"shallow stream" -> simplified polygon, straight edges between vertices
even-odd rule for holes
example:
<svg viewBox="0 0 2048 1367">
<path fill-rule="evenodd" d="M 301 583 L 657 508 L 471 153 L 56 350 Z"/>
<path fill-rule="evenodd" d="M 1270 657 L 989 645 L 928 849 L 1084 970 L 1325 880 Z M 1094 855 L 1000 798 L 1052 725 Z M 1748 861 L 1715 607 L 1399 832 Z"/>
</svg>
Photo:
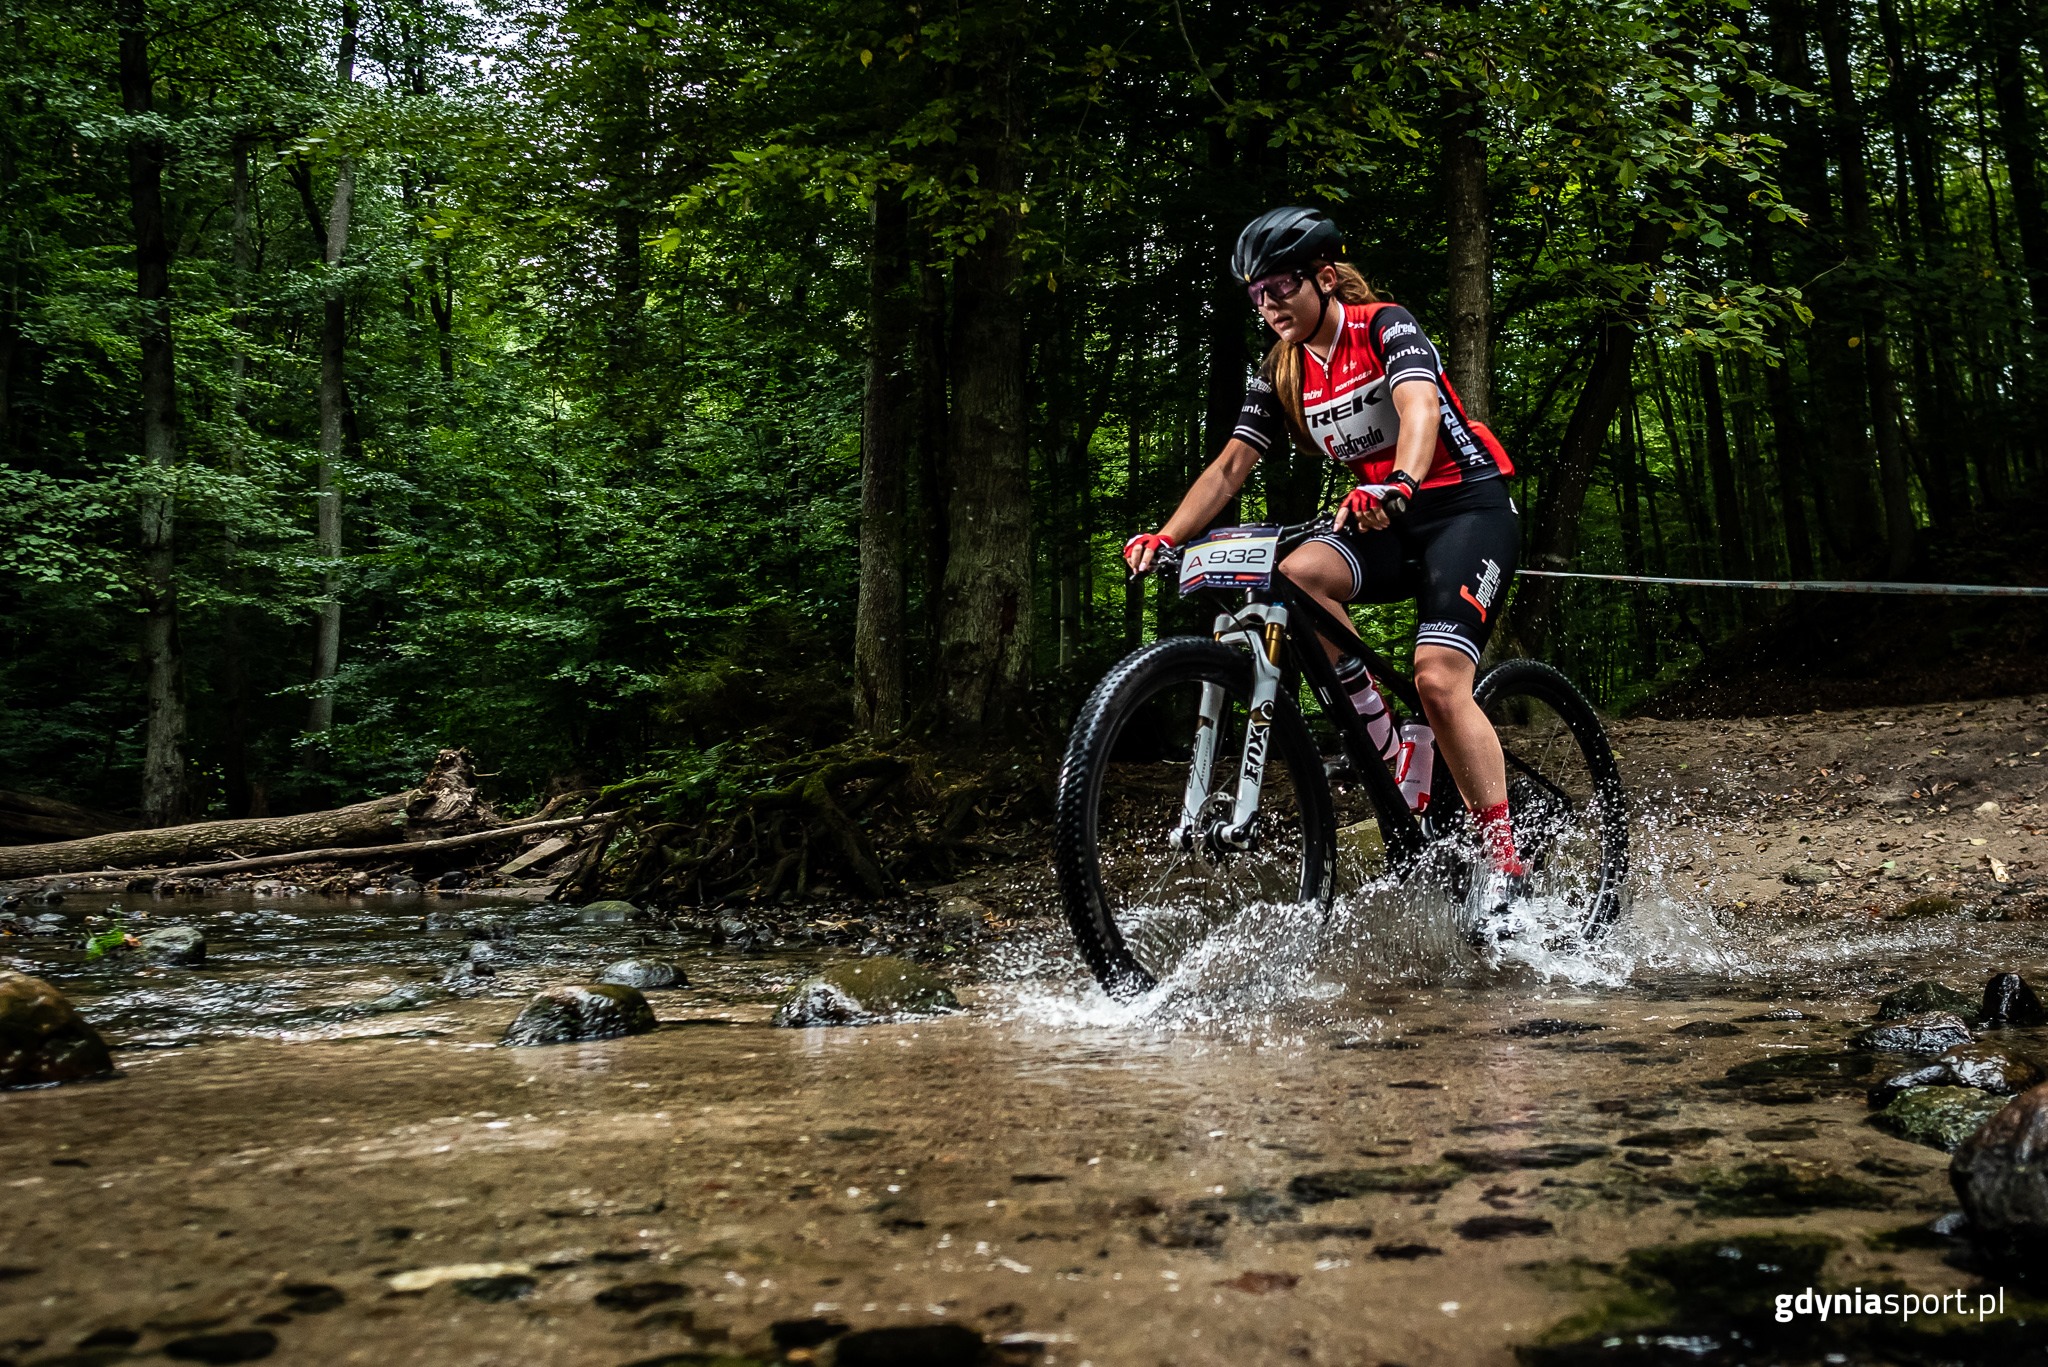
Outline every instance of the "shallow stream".
<svg viewBox="0 0 2048 1367">
<path fill-rule="evenodd" d="M 1922 976 L 1968 987 L 2005 968 L 2048 977 L 2039 926 L 2025 922 L 1744 920 L 1736 926 L 1651 894 L 1598 952 L 1517 951 L 1486 967 L 1445 934 L 1441 907 L 1385 890 L 1348 899 L 1327 927 L 1256 913 L 1210 957 L 1136 1005 L 1115 1005 L 1085 982 L 1055 927 L 1012 936 L 957 970 L 965 1012 L 919 1023 L 825 1030 L 772 1028 L 773 1005 L 831 951 L 803 943 L 741 954 L 655 923 L 581 925 L 572 909 L 469 898 L 67 899 L 65 933 L 0 939 L 0 963 L 55 980 L 117 1048 L 118 1080 L 0 1096 L 0 1363 L 111 1363 L 176 1345 L 270 1334 L 281 1362 L 601 1363 L 831 1360 L 833 1327 L 963 1326 L 994 1346 L 990 1361 L 1114 1364 L 1863 1361 L 2016 1361 L 2048 1322 L 2012 1287 L 2003 1318 L 1775 1320 L 1771 1297 L 1813 1285 L 1981 1293 L 1929 1224 L 1951 1208 L 1942 1154 L 1871 1129 L 1862 1092 L 1891 1066 L 1843 1048 L 1884 990 Z M 648 995 L 663 1025 L 654 1034 L 596 1044 L 505 1050 L 496 1041 L 524 997 L 628 955 L 675 958 L 690 985 Z M 85 916 L 113 916 L 133 931 L 175 921 L 205 932 L 205 966 L 179 970 L 83 956 Z M 930 1335 L 901 1362 L 955 1362 L 966 1339 Z"/>
</svg>

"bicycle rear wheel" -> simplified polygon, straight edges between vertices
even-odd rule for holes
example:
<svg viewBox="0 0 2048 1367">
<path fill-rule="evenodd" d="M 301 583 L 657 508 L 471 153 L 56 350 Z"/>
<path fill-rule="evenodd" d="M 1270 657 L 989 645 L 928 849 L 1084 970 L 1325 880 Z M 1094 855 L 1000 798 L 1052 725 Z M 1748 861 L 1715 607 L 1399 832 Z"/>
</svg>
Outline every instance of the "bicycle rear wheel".
<svg viewBox="0 0 2048 1367">
<path fill-rule="evenodd" d="M 1335 842 L 1328 786 L 1316 748 L 1291 698 L 1276 698 L 1254 849 L 1226 852 L 1175 849 L 1168 836 L 1181 823 L 1204 684 L 1220 687 L 1225 701 L 1210 776 L 1211 797 L 1194 816 L 1197 830 L 1228 812 L 1235 794 L 1247 729 L 1252 670 L 1246 651 L 1192 636 L 1159 641 L 1128 656 L 1093 691 L 1074 723 L 1060 774 L 1054 859 L 1067 918 L 1088 966 L 1111 995 L 1128 1000 L 1169 977 L 1218 932 L 1257 907 L 1308 903 L 1327 908 L 1334 892 Z"/>
<path fill-rule="evenodd" d="M 1629 863 L 1628 805 L 1618 766 L 1596 711 L 1561 672 L 1537 660 L 1508 660 L 1484 674 L 1474 694 L 1500 738 L 1506 758 L 1510 807 L 1518 848 L 1530 874 L 1531 898 L 1565 909 L 1586 940 L 1600 936 L 1623 910 Z"/>
</svg>

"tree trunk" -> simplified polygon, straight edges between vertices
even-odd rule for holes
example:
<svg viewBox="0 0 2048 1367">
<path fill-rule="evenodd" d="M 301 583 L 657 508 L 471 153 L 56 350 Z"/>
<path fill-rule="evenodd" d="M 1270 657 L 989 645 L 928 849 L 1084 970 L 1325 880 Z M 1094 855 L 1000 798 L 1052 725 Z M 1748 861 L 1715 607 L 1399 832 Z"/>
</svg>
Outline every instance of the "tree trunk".
<svg viewBox="0 0 2048 1367">
<path fill-rule="evenodd" d="M 951 402 L 947 369 L 947 273 L 927 260 L 918 265 L 918 298 L 915 337 L 917 498 L 919 637 L 925 661 L 937 659 L 944 576 L 949 552 Z"/>
<path fill-rule="evenodd" d="M 1025 336 L 1012 222 L 1008 208 L 995 209 L 984 238 L 959 259 L 955 269 L 955 338 L 951 369 L 954 379 L 949 551 L 943 580 L 938 670 L 938 709 L 945 728 L 955 735 L 973 735 L 1002 724 L 1018 700 L 1028 676 L 1032 610 L 1029 459 L 1024 398 Z M 981 183 L 999 197 L 1017 192 L 1019 172 L 1006 129 L 1001 143 L 987 160 Z"/>
<path fill-rule="evenodd" d="M 1583 386 L 1551 465 L 1545 471 L 1530 547 L 1531 568 L 1569 570 L 1576 554 L 1586 496 L 1607 431 L 1630 394 L 1630 371 L 1635 342 L 1634 321 L 1611 314 L 1601 320 L 1594 355 Z M 1531 654 L 1541 657 L 1557 641 L 1557 580 L 1533 577 L 1520 585 L 1516 606 L 1522 634 Z"/>
<path fill-rule="evenodd" d="M 1619 510 L 1625 569 L 1628 574 L 1639 576 L 1646 573 L 1640 497 L 1642 462 L 1639 415 L 1632 391 L 1620 415 L 1622 448 L 1617 459 Z M 1646 675 L 1654 675 L 1658 669 L 1656 635 L 1647 586 L 1637 583 L 1629 586 L 1638 658 Z"/>
<path fill-rule="evenodd" d="M 238 525 L 232 514 L 225 520 L 222 540 L 223 576 L 228 598 L 221 611 L 221 667 L 226 724 L 221 740 L 221 775 L 229 817 L 248 817 L 253 802 L 249 766 L 250 715 L 244 613 L 238 601 L 244 588 Z M 247 306 L 249 289 L 257 263 L 250 221 L 249 145 L 244 138 L 235 139 L 231 167 L 231 226 L 233 322 L 236 340 L 229 359 L 229 423 L 225 446 L 229 478 L 238 484 L 245 476 L 246 387 L 249 363 Z"/>
<path fill-rule="evenodd" d="M 1447 203 L 1448 362 L 1447 371 L 1468 415 L 1476 421 L 1490 422 L 1492 382 L 1492 268 L 1486 147 L 1477 135 L 1485 116 L 1478 92 L 1468 89 L 1452 93 L 1453 113 L 1445 123 L 1443 169 Z"/>
<path fill-rule="evenodd" d="M 915 324 L 914 301 L 908 298 L 907 213 L 901 194 L 889 188 L 876 193 L 872 214 L 867 368 L 862 429 L 862 501 L 859 540 L 859 590 L 855 630 L 854 669 L 856 714 L 862 728 L 877 735 L 900 729 L 904 715 L 904 648 L 905 466 L 914 417 L 911 342 Z"/>
<path fill-rule="evenodd" d="M 2023 41 L 2034 37 L 2032 7 L 2026 0 L 2000 0 L 1985 4 L 1991 31 L 1989 43 L 1999 142 L 2006 166 L 2035 334 L 2048 336 L 2048 214 L 2044 214 L 2039 173 L 2040 154 L 2033 99 L 2027 77 Z"/>
<path fill-rule="evenodd" d="M 133 823 L 113 814 L 105 813 L 43 796 L 0 790 L 0 844 L 22 841 L 74 840 L 133 828 Z"/>
<path fill-rule="evenodd" d="M 1731 578 L 1751 578 L 1752 564 L 1737 479 L 1731 457 L 1724 402 L 1716 363 L 1711 353 L 1702 350 L 1697 353 L 1697 372 L 1703 404 L 1706 441 L 1706 458 L 1712 494 L 1720 565 Z"/>
<path fill-rule="evenodd" d="M 406 808 L 418 795 L 406 792 L 335 810 L 288 817 L 205 822 L 150 830 L 114 833 L 50 844 L 0 847 L 0 878 L 19 878 L 59 872 L 85 873 L 103 869 L 140 868 L 331 846 L 376 844 L 402 838 L 408 826 Z"/>
<path fill-rule="evenodd" d="M 1864 372 L 1871 427 L 1875 438 L 1881 505 L 1884 511 L 1887 558 L 1891 574 L 1901 573 L 1910 556 L 1915 528 L 1907 481 L 1906 454 L 1899 427 L 1899 405 L 1882 303 L 1868 281 L 1860 282 Z M 1866 130 L 1854 89 L 1845 0 L 1823 0 L 1820 30 L 1835 124 L 1847 244 L 1852 258 L 1867 268 L 1876 266 L 1879 252 L 1871 210 Z"/>
<path fill-rule="evenodd" d="M 168 267 L 170 256 L 162 189 L 165 148 L 160 138 L 145 134 L 132 138 L 128 150 L 130 197 L 136 248 L 144 480 L 139 510 L 144 578 L 142 654 L 147 680 L 142 792 L 142 812 L 148 824 L 162 826 L 183 819 L 187 804 L 184 744 L 186 728 L 175 555 L 176 473 L 181 455 Z M 120 14 L 119 77 L 124 111 L 132 116 L 151 113 L 154 101 L 147 10 L 141 0 L 124 0 Z"/>
<path fill-rule="evenodd" d="M 319 393 L 319 454 L 316 472 L 316 550 L 323 563 L 321 602 L 317 613 L 308 731 L 319 735 L 332 727 L 334 712 L 332 684 L 338 668 L 342 615 L 341 597 L 343 558 L 342 511 L 337 469 L 344 447 L 349 404 L 346 383 L 347 307 L 342 286 L 332 282 L 324 305 Z M 344 155 L 340 160 L 325 232 L 323 260 L 331 277 L 338 269 L 345 254 L 353 211 L 354 158 Z M 338 82 L 345 87 L 352 82 L 358 13 L 354 0 L 343 0 L 341 39 L 337 62 Z"/>
</svg>

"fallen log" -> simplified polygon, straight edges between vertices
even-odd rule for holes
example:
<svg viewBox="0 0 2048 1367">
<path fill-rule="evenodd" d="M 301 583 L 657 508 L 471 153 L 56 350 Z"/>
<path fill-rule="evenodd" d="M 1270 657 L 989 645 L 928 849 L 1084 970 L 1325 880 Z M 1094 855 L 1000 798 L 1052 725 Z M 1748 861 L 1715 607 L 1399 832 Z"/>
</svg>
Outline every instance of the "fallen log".
<svg viewBox="0 0 2048 1367">
<path fill-rule="evenodd" d="M 109 834 L 49 844 L 0 847 L 0 880 L 15 880 L 62 872 L 87 872 L 193 862 L 213 858 L 386 841 L 405 832 L 408 824 L 407 807 L 419 794 L 410 791 L 334 810 L 285 817 L 227 820 Z"/>
<path fill-rule="evenodd" d="M 131 829 L 133 823 L 120 817 L 40 795 L 0 790 L 0 843 L 67 841 Z"/>
<path fill-rule="evenodd" d="M 0 847 L 0 882 L 50 875 L 88 873 L 196 863 L 226 857 L 232 859 L 319 848 L 372 845 L 407 836 L 423 841 L 480 827 L 494 827 L 495 815 L 475 790 L 473 761 L 464 749 L 442 750 L 416 789 L 341 808 L 291 816 L 216 821 L 106 834 L 56 843 Z"/>
<path fill-rule="evenodd" d="M 206 878 L 311 863 L 347 862 L 367 859 L 402 858 L 494 842 L 501 839 L 568 829 L 601 820 L 603 816 L 578 816 L 546 820 L 533 820 L 436 839 L 367 846 L 359 845 L 285 852 L 182 867 L 77 869 L 40 875 L 25 881 L 40 882 L 61 878 L 91 878 L 120 877 L 130 879 Z"/>
</svg>

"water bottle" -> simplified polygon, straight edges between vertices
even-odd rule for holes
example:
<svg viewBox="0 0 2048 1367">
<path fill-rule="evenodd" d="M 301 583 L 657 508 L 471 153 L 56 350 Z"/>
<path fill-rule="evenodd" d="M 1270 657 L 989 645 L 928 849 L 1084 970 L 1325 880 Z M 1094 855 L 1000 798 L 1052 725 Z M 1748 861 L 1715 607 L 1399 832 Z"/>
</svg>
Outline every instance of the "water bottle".
<svg viewBox="0 0 2048 1367">
<path fill-rule="evenodd" d="M 1378 691 L 1365 662 L 1355 657 L 1348 657 L 1337 665 L 1337 677 L 1357 712 L 1365 722 L 1369 736 L 1383 761 L 1392 764 L 1396 761 L 1399 745 L 1392 719 L 1384 699 Z"/>
<path fill-rule="evenodd" d="M 1418 812 L 1428 803 L 1435 759 L 1435 744 L 1431 728 L 1419 722 L 1408 722 L 1399 727 L 1398 758 L 1394 765 L 1396 780 L 1411 813 Z"/>
</svg>

